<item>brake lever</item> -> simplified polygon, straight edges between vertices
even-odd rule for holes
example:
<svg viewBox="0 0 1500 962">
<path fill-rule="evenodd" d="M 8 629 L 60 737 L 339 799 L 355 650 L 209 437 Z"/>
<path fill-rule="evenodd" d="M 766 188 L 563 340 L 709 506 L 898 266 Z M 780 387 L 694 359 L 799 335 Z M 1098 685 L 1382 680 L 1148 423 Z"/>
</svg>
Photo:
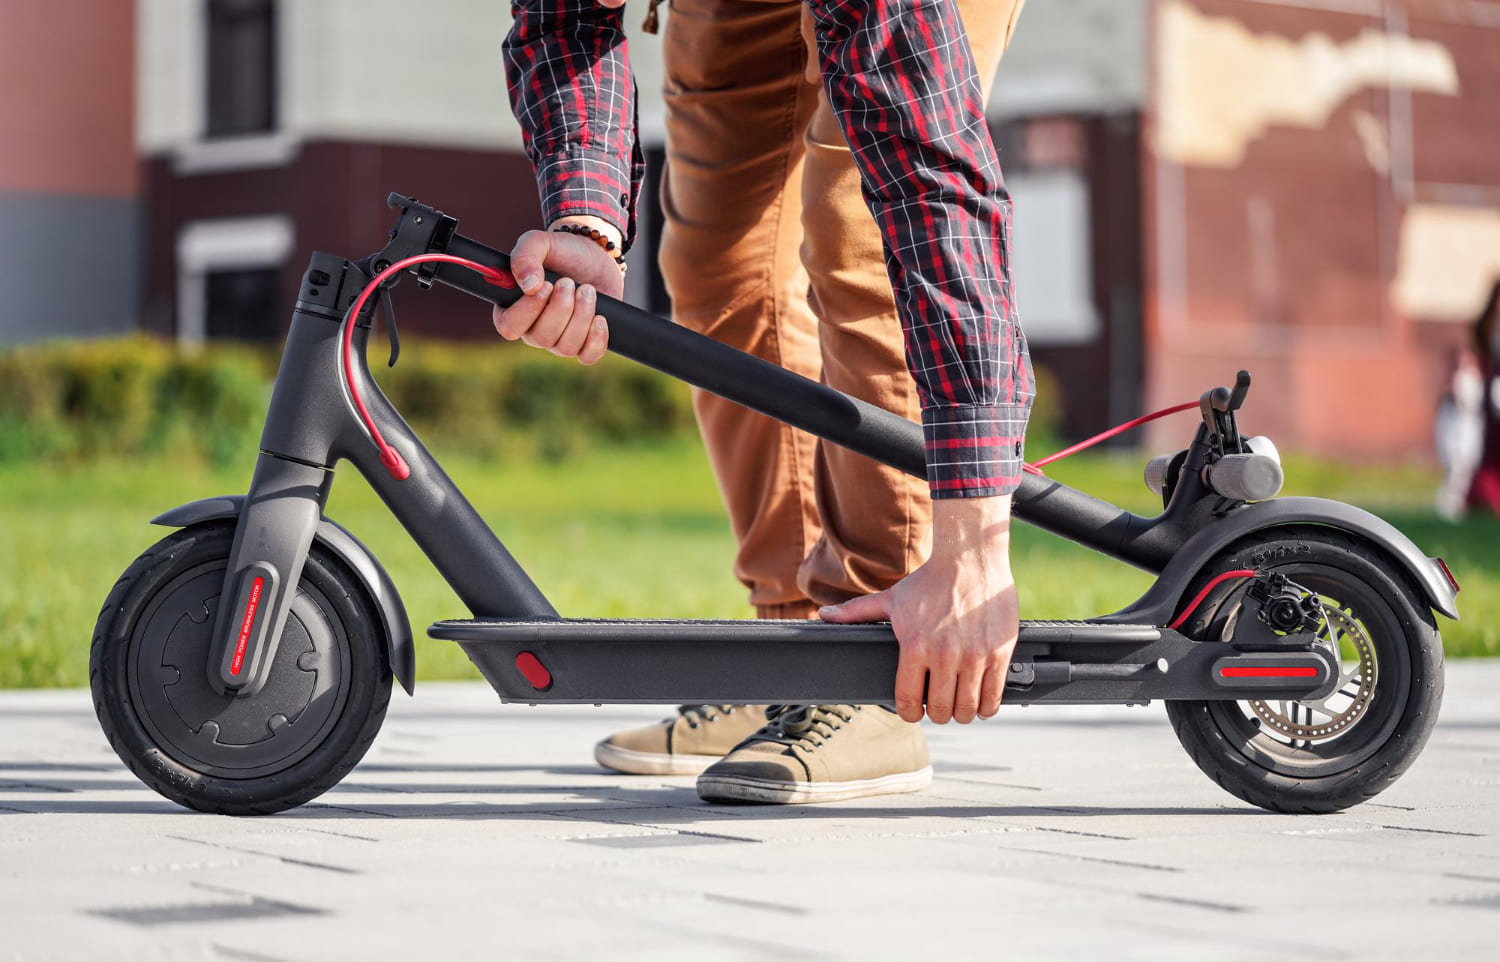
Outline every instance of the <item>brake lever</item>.
<svg viewBox="0 0 1500 962">
<path fill-rule="evenodd" d="M 1237 411 L 1242 405 L 1248 393 L 1251 381 L 1250 374 L 1247 370 L 1240 370 L 1237 375 L 1235 387 L 1228 400 L 1227 407 L 1228 412 Z"/>
<path fill-rule="evenodd" d="M 391 349 L 388 367 L 394 367 L 399 357 L 400 351 L 400 340 L 394 312 L 393 300 L 388 289 L 383 287 L 378 293 L 378 298 L 384 308 Z"/>
</svg>

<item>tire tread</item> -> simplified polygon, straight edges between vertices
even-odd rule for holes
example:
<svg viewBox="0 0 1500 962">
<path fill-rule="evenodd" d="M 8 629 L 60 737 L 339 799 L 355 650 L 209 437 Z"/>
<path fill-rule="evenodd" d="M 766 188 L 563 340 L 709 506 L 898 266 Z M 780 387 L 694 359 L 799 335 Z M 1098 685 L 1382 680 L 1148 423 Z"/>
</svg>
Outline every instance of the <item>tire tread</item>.
<svg viewBox="0 0 1500 962">
<path fill-rule="evenodd" d="M 1289 527 L 1268 530 L 1235 543 L 1211 563 L 1184 595 L 1191 596 L 1217 571 L 1240 565 L 1235 559 L 1257 546 L 1294 540 L 1314 541 L 1354 556 L 1375 567 L 1392 581 L 1395 591 L 1388 596 L 1394 616 L 1403 624 L 1416 680 L 1403 716 L 1386 742 L 1370 759 L 1348 771 L 1316 778 L 1297 778 L 1262 768 L 1236 750 L 1222 734 L 1204 702 L 1167 702 L 1167 713 L 1177 737 L 1193 762 L 1225 791 L 1262 809 L 1291 814 L 1325 814 L 1344 810 L 1374 797 L 1395 782 L 1416 759 L 1431 732 L 1442 697 L 1444 663 L 1441 640 L 1429 606 L 1400 564 L 1364 539 L 1329 528 Z"/>
<path fill-rule="evenodd" d="M 373 685 L 373 698 L 360 711 L 358 734 L 336 757 L 319 766 L 308 766 L 322 747 L 291 769 L 309 768 L 298 779 L 286 779 L 283 772 L 257 779 L 229 780 L 198 773 L 194 792 L 164 777 L 149 761 L 161 751 L 153 745 L 143 753 L 133 748 L 140 737 L 126 738 L 115 710 L 130 711 L 128 697 L 122 698 L 112 687 L 106 670 L 118 619 L 124 612 L 124 603 L 132 588 L 161 564 L 172 562 L 200 538 L 232 536 L 233 522 L 214 521 L 175 531 L 142 553 L 115 582 L 102 606 L 90 644 L 90 687 L 94 709 L 108 744 L 136 777 L 163 797 L 194 810 L 225 815 L 270 815 L 303 805 L 332 788 L 352 771 L 374 742 L 388 709 L 391 692 L 391 676 L 387 648 L 373 604 L 356 577 L 334 555 L 315 544 L 310 557 L 337 583 L 343 599 L 356 612 L 360 623 L 343 625 L 351 645 L 367 643 L 376 669 L 373 678 L 355 679 L 353 685 Z M 243 798 L 231 799 L 222 796 L 229 785 L 244 791 Z M 190 770 L 163 757 L 157 763 L 184 773 Z M 354 710 L 352 697 L 344 709 L 346 715 Z M 335 728 L 342 729 L 346 722 L 342 717 Z"/>
</svg>

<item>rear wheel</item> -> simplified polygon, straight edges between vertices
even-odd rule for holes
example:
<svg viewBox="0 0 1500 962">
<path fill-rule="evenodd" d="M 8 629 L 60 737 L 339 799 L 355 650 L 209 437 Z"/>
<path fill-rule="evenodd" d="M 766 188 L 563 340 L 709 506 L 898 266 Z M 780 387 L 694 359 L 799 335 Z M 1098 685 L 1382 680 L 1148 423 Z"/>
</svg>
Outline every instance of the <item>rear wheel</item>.
<svg viewBox="0 0 1500 962">
<path fill-rule="evenodd" d="M 1435 724 L 1443 689 L 1442 644 L 1429 605 L 1400 567 L 1370 543 L 1329 528 L 1285 528 L 1249 537 L 1216 558 L 1185 594 L 1193 598 L 1217 571 L 1251 568 L 1262 574 L 1277 572 L 1319 597 L 1327 617 L 1319 639 L 1339 654 L 1339 686 L 1326 698 L 1303 701 L 1223 701 L 1167 702 L 1167 712 L 1181 743 L 1199 767 L 1226 790 L 1257 806 L 1282 812 L 1327 813 L 1353 806 L 1389 787 L 1415 759 Z M 1205 600 L 1185 630 L 1195 637 L 1227 640 L 1232 634 L 1249 581 L 1226 582 Z"/>
<path fill-rule="evenodd" d="M 207 660 L 234 533 L 234 522 L 211 522 L 174 532 L 141 555 L 118 581 L 101 611 L 91 650 L 91 687 L 98 720 L 116 753 L 141 780 L 165 797 L 190 808 L 227 814 L 268 814 L 301 805 L 335 785 L 363 756 L 380 728 L 389 702 L 391 675 L 381 622 L 359 580 L 337 557 L 316 543 L 312 546 L 265 686 L 251 696 L 219 694 L 208 682 Z"/>
</svg>

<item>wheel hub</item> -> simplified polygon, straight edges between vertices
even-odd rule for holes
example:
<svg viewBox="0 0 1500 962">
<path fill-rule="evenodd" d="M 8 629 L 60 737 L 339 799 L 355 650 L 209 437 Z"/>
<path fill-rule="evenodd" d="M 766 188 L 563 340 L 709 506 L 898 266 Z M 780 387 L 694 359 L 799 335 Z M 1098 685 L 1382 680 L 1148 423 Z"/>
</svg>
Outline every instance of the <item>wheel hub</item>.
<svg viewBox="0 0 1500 962">
<path fill-rule="evenodd" d="M 148 617 L 141 620 L 132 643 L 132 688 L 143 718 L 162 750 L 181 763 L 198 770 L 234 777 L 248 777 L 288 767 L 316 746 L 323 730 L 336 719 L 342 699 L 338 684 L 344 657 L 340 641 L 316 600 L 301 590 L 295 598 L 265 685 L 252 695 L 223 694 L 211 688 L 206 668 L 223 579 L 223 566 L 187 573 L 164 588 Z"/>
</svg>

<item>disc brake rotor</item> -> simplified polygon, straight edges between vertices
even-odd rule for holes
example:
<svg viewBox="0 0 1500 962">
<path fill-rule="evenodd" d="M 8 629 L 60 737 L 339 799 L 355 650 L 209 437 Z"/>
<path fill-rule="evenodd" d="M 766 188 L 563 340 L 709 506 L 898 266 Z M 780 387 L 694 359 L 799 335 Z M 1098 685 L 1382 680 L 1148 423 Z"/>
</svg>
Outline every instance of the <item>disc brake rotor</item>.
<svg viewBox="0 0 1500 962">
<path fill-rule="evenodd" d="M 1377 677 L 1377 666 L 1371 641 L 1361 625 L 1345 610 L 1325 603 L 1323 611 L 1326 620 L 1318 639 L 1329 646 L 1340 666 L 1337 685 L 1331 694 L 1321 700 L 1283 701 L 1250 700 L 1244 703 L 1254 714 L 1263 728 L 1297 742 L 1309 743 L 1333 738 L 1349 729 L 1366 713 L 1374 695 Z M 1357 656 L 1346 666 L 1340 657 L 1341 642 L 1347 642 Z"/>
</svg>

